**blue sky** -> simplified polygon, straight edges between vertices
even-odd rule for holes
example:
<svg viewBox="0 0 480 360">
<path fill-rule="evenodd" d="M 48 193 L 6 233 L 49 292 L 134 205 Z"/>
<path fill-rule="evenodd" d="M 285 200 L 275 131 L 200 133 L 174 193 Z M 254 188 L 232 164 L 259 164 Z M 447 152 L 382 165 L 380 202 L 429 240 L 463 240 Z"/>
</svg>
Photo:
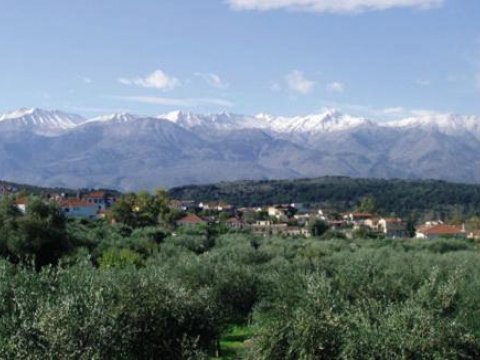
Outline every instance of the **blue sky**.
<svg viewBox="0 0 480 360">
<path fill-rule="evenodd" d="M 402 117 L 415 109 L 480 115 L 480 1 L 472 0 L 144 0 L 129 1 L 108 0 L 1 0 L 0 5 L 0 112 L 23 107 L 54 108 L 90 116 L 119 111 L 127 111 L 143 114 L 157 114 L 177 109 L 199 112 L 225 111 L 254 114 L 260 112 L 284 115 L 315 113 L 326 107 L 335 107 L 352 114 L 381 118 Z"/>
</svg>

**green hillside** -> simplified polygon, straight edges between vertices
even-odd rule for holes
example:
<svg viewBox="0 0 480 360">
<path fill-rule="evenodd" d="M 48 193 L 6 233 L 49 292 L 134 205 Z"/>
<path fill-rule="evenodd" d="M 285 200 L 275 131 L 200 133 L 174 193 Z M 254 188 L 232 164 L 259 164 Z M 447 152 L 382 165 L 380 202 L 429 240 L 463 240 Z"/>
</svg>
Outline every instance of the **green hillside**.
<svg viewBox="0 0 480 360">
<path fill-rule="evenodd" d="M 357 206 L 365 197 L 373 197 L 380 212 L 402 215 L 409 214 L 416 211 L 424 213 L 431 212 L 438 216 L 457 215 L 473 215 L 480 211 L 480 185 L 452 183 L 434 180 L 395 180 L 373 179 L 357 179 L 345 177 L 323 177 L 321 178 L 290 180 L 226 182 L 212 185 L 188 186 L 174 188 L 170 190 L 170 197 L 177 199 L 203 201 L 223 200 L 239 206 L 254 206 L 279 203 L 315 203 L 324 206 L 331 206 L 340 209 L 351 209 Z"/>
</svg>

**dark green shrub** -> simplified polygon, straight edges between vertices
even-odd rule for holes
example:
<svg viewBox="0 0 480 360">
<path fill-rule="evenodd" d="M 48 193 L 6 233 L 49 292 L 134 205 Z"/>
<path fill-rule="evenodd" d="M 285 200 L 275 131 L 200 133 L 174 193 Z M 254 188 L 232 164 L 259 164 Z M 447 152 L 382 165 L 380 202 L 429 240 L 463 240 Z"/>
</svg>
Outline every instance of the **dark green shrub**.
<svg viewBox="0 0 480 360">
<path fill-rule="evenodd" d="M 41 359 L 54 357 L 60 359 L 71 358 L 90 359 L 94 358 L 137 359 L 155 359 L 160 358 L 183 359 L 185 354 L 204 352 L 214 347 L 222 327 L 218 313 L 208 289 L 190 290 L 167 278 L 155 268 L 136 269 L 132 267 L 99 271 L 85 264 L 58 271 L 47 269 L 37 274 L 22 270 L 16 273 L 4 265 L 0 301 L 0 357 L 6 359 Z"/>
</svg>

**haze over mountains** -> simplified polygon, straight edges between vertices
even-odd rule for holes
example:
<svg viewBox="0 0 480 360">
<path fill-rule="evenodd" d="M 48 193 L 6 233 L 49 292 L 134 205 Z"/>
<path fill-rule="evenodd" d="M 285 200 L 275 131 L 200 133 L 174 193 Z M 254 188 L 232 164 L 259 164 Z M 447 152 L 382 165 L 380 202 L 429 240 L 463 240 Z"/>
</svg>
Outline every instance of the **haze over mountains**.
<svg viewBox="0 0 480 360">
<path fill-rule="evenodd" d="M 150 117 L 121 113 L 86 119 L 78 115 L 37 109 L 22 109 L 0 116 L 0 179 L 45 186 L 86 187 L 106 187 L 127 190 L 216 182 L 225 180 L 294 178 L 330 175 L 341 175 L 357 177 L 406 178 L 432 178 L 462 182 L 480 182 L 480 117 L 425 113 L 410 118 L 387 122 L 377 122 L 331 110 L 307 116 L 279 117 L 263 114 L 253 116 L 225 113 L 202 115 L 178 111 Z"/>
</svg>

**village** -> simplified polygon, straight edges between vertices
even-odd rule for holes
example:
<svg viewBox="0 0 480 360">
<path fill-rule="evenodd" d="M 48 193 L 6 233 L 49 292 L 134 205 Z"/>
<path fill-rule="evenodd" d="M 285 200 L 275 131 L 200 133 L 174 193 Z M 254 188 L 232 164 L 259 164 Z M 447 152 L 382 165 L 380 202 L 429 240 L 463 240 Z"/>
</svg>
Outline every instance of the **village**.
<svg viewBox="0 0 480 360">
<path fill-rule="evenodd" d="M 284 204 L 273 204 L 256 207 L 237 207 L 222 201 L 210 202 L 201 202 L 174 200 L 170 200 L 168 206 L 179 214 L 175 224 L 178 228 L 189 228 L 214 224 L 219 224 L 233 231 L 244 231 L 263 236 L 304 237 L 318 236 L 318 231 L 323 232 L 327 230 L 341 237 L 352 238 L 360 236 L 396 239 L 411 238 L 425 239 L 443 237 L 480 239 L 480 231 L 473 229 L 467 229 L 464 224 L 460 225 L 449 224 L 439 220 L 432 220 L 419 224 L 410 224 L 405 220 L 399 217 L 384 217 L 368 212 L 353 211 L 340 213 L 333 209 L 324 210 L 319 208 L 296 203 Z M 62 193 L 49 193 L 45 195 L 46 200 L 57 204 L 66 218 L 95 220 L 100 219 L 106 219 L 109 210 L 116 203 L 118 194 L 108 191 L 95 190 L 84 192 L 78 192 L 74 194 Z M 29 201 L 28 193 L 20 192 L 16 188 L 0 184 L 0 198 L 6 195 L 15 195 L 15 202 L 20 211 L 25 212 Z"/>
<path fill-rule="evenodd" d="M 348 238 L 352 238 L 356 235 L 368 235 L 396 239 L 415 237 L 421 239 L 425 239 L 441 237 L 468 238 L 478 238 L 478 232 L 468 231 L 464 225 L 460 226 L 445 224 L 442 220 L 430 221 L 423 224 L 416 225 L 414 229 L 410 229 L 406 221 L 397 217 L 380 217 L 370 213 L 362 212 L 354 212 L 338 213 L 334 211 L 328 212 L 318 209 L 305 208 L 302 204 L 281 204 L 249 208 L 236 208 L 232 205 L 220 202 L 195 203 L 191 201 L 172 201 L 170 205 L 184 212 L 185 216 L 177 221 L 177 226 L 195 226 L 209 223 L 222 222 L 230 229 L 246 230 L 258 235 L 298 236 L 311 237 L 315 231 L 315 224 L 324 224 L 325 228 Z"/>
</svg>

